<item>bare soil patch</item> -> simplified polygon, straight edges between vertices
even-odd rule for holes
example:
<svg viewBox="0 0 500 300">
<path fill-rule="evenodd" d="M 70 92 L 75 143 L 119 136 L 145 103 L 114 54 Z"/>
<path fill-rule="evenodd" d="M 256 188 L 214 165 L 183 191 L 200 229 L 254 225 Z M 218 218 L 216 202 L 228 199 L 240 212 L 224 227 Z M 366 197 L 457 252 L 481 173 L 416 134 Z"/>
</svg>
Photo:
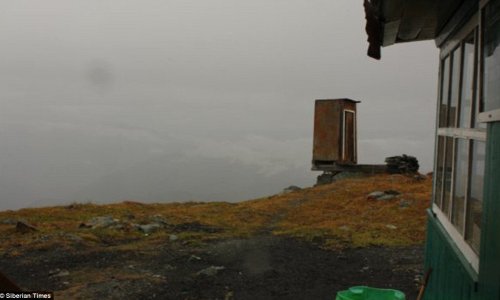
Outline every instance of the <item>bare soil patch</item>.
<svg viewBox="0 0 500 300">
<path fill-rule="evenodd" d="M 141 251 L 110 251 L 105 248 L 64 251 L 57 248 L 23 254 L 17 258 L 2 259 L 0 268 L 26 290 L 55 290 L 58 299 L 225 299 L 333 299 L 337 291 L 356 285 L 365 285 L 398 289 L 404 291 L 410 300 L 416 297 L 417 287 L 414 280 L 422 271 L 423 250 L 421 246 L 391 247 L 369 247 L 338 250 L 325 250 L 314 244 L 295 239 L 267 235 L 243 239 L 229 239 L 211 242 L 194 247 L 177 243 L 166 242 L 155 249 L 145 249 Z"/>
</svg>

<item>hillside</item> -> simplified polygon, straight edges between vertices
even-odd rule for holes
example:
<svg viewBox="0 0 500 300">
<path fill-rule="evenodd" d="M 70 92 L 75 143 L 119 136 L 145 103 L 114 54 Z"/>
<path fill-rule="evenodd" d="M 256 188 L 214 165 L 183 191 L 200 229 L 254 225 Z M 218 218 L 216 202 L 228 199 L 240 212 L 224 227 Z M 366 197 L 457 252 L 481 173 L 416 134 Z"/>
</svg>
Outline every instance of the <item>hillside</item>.
<svg viewBox="0 0 500 300">
<path fill-rule="evenodd" d="M 292 191 L 265 198 L 241 202 L 146 204 L 134 201 L 105 205 L 84 204 L 0 212 L 0 270 L 26 289 L 51 289 L 62 299 L 102 297 L 114 299 L 134 295 L 146 299 L 290 299 L 325 298 L 334 296 L 336 290 L 363 283 L 402 289 L 408 294 L 414 293 L 414 279 L 421 271 L 422 244 L 425 236 L 425 210 L 429 205 L 432 179 L 410 177 L 399 175 L 377 175 L 339 180 L 329 185 Z M 386 192 L 381 198 L 367 196 L 374 191 Z"/>
</svg>

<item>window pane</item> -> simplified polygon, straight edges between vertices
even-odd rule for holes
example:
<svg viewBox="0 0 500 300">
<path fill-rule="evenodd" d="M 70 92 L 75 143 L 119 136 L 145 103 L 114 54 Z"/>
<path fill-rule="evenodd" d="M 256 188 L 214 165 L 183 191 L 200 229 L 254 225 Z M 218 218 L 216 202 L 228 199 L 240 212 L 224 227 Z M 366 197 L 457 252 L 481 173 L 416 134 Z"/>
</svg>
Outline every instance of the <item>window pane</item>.
<svg viewBox="0 0 500 300">
<path fill-rule="evenodd" d="M 443 190 L 443 201 L 442 210 L 447 216 L 450 212 L 451 192 L 452 173 L 453 167 L 452 161 L 453 153 L 453 149 L 454 139 L 451 137 L 446 137 L 445 139 L 446 143 L 445 148 L 445 163 L 444 167 Z"/>
<path fill-rule="evenodd" d="M 441 95 L 439 113 L 439 127 L 447 127 L 448 96 L 449 86 L 449 63 L 450 59 L 449 56 L 443 60 L 441 74 L 442 74 L 441 89 Z"/>
<path fill-rule="evenodd" d="M 475 50 L 474 39 L 474 34 L 472 34 L 465 39 L 463 49 L 464 53 L 462 87 L 461 95 L 460 114 L 459 127 L 466 128 L 470 128 L 471 110 L 473 97 L 474 69 L 474 54 Z"/>
<path fill-rule="evenodd" d="M 478 117 L 479 113 L 483 111 L 482 107 L 484 107 L 484 104 L 482 103 L 482 99 L 480 99 L 480 95 L 479 72 L 480 72 L 479 67 L 476 73 L 476 86 L 478 87 L 475 92 L 475 98 L 476 100 L 474 106 L 474 111 L 475 109 L 474 116 L 474 127 L 477 128 L 482 129 L 486 129 L 487 125 L 483 122 L 479 122 L 479 118 Z"/>
<path fill-rule="evenodd" d="M 496 109 L 500 109 L 500 50 L 498 50 L 500 42 L 500 0 L 491 0 L 485 8 L 484 21 L 485 25 L 484 36 L 484 86 L 484 106 L 485 111 Z"/>
<path fill-rule="evenodd" d="M 457 113 L 457 109 L 459 101 L 460 83 L 460 72 L 461 52 L 461 48 L 458 48 L 452 52 L 452 63 L 450 95 L 449 109 L 448 122 L 448 127 L 456 127 Z"/>
<path fill-rule="evenodd" d="M 486 143 L 474 140 L 473 142 L 470 188 L 470 194 L 468 202 L 466 236 L 467 241 L 476 253 L 479 253 L 482 209 L 483 189 L 485 166 L 485 144 Z"/>
<path fill-rule="evenodd" d="M 438 140 L 438 144 L 436 162 L 436 169 L 435 173 L 436 179 L 436 184 L 434 194 L 434 203 L 439 207 L 441 207 L 442 191 L 443 184 L 442 183 L 443 178 L 444 162 L 444 143 L 445 137 L 439 135 Z"/>
<path fill-rule="evenodd" d="M 455 226 L 458 231 L 462 234 L 464 233 L 464 226 L 465 202 L 468 168 L 468 154 L 469 144 L 468 140 L 462 139 L 456 139 L 455 170 L 454 190 L 453 201 L 452 222 Z"/>
</svg>

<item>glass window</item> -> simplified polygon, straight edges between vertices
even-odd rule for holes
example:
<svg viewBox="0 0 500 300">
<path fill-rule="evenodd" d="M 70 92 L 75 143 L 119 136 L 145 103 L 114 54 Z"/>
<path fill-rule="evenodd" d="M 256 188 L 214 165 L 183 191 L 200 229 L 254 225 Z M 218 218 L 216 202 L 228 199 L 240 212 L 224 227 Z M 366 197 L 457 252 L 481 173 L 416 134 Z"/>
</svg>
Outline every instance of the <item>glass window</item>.
<svg viewBox="0 0 500 300">
<path fill-rule="evenodd" d="M 452 157 L 453 159 L 453 151 L 454 137 L 445 137 L 445 151 L 443 183 L 443 194 L 442 205 L 441 210 L 448 216 L 450 211 L 451 195 L 451 189 L 452 185 L 451 184 L 452 180 L 453 168 Z"/>
<path fill-rule="evenodd" d="M 486 129 L 487 125 L 483 122 L 480 122 L 478 116 L 484 109 L 483 110 L 484 104 L 482 98 L 481 100 L 480 86 L 480 82 L 479 84 L 480 78 L 479 74 L 480 72 L 480 68 L 475 68 L 477 69 L 475 82 L 476 80 L 476 84 L 475 86 L 477 87 L 474 93 L 475 93 L 474 110 L 473 119 L 474 117 L 474 128 L 482 129 Z"/>
<path fill-rule="evenodd" d="M 466 240 L 476 253 L 479 253 L 481 226 L 482 206 L 485 165 L 485 143 L 483 142 L 474 140 L 472 150 L 472 165 L 470 183 L 470 194 L 468 204 L 466 225 Z"/>
<path fill-rule="evenodd" d="M 459 101 L 460 85 L 460 78 L 461 64 L 460 65 L 461 58 L 461 49 L 460 47 L 453 51 L 452 55 L 451 78 L 450 96 L 449 105 L 448 122 L 448 127 L 456 127 L 457 114 L 457 110 Z"/>
<path fill-rule="evenodd" d="M 478 123 L 477 116 L 481 109 L 482 105 L 479 100 L 479 96 L 483 97 L 482 86 L 478 84 L 481 78 L 480 73 L 484 69 L 477 66 L 480 61 L 478 42 L 478 28 L 476 23 L 468 26 L 469 30 L 450 42 L 456 43 L 453 49 L 448 50 L 448 46 L 442 51 L 450 51 L 442 55 L 440 78 L 440 92 L 438 100 L 438 131 L 435 168 L 435 180 L 433 206 L 437 216 L 450 233 L 451 237 L 470 262 L 474 262 L 473 267 L 477 271 L 479 267 L 478 262 L 478 257 L 470 258 L 474 253 L 478 254 L 480 241 L 482 202 L 482 191 L 484 171 L 484 164 L 486 131 L 483 123 Z M 500 80 L 498 93 L 500 99 Z"/>
<path fill-rule="evenodd" d="M 449 76 L 450 60 L 449 56 L 443 60 L 441 74 L 442 74 L 441 87 L 441 96 L 439 110 L 439 127 L 447 127 L 447 122 L 448 102 L 449 80 Z"/>
<path fill-rule="evenodd" d="M 475 51 L 474 38 L 474 33 L 473 33 L 467 37 L 464 42 L 463 49 L 464 54 L 463 59 L 462 86 L 460 108 L 459 127 L 464 128 L 469 128 L 471 120 L 471 111 L 473 99 L 474 79 L 474 67 L 475 59 L 474 55 Z"/>
<path fill-rule="evenodd" d="M 443 186 L 442 182 L 443 178 L 444 162 L 444 143 L 445 137 L 439 135 L 437 143 L 438 142 L 436 162 L 436 183 L 435 190 L 434 203 L 440 207 L 443 205 L 441 205 L 442 195 L 442 186 Z"/>
<path fill-rule="evenodd" d="M 484 61 L 484 88 L 484 110 L 487 111 L 495 109 L 500 109 L 500 51 L 498 46 L 500 43 L 500 0 L 491 0 L 484 10 L 484 45 L 483 49 Z"/>
<path fill-rule="evenodd" d="M 452 222 L 455 226 L 458 231 L 463 235 L 464 234 L 465 214 L 465 203 L 467 182 L 469 163 L 468 154 L 469 144 L 468 140 L 459 138 L 456 141 L 455 168 L 455 174 L 452 210 Z"/>
</svg>

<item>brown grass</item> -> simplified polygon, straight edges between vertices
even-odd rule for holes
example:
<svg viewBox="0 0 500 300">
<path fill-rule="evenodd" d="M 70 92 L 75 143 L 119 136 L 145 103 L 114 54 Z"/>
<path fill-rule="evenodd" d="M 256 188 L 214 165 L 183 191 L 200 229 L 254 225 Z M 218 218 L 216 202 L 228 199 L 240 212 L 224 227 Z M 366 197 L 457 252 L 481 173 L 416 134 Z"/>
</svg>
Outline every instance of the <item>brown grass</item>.
<svg viewBox="0 0 500 300">
<path fill-rule="evenodd" d="M 369 177 L 345 179 L 326 186 L 304 189 L 300 191 L 237 203 L 216 202 L 210 203 L 193 203 L 146 204 L 130 201 L 108 205 L 80 204 L 0 212 L 0 222 L 6 219 L 25 220 L 38 228 L 38 232 L 27 234 L 16 233 L 14 225 L 0 223 L 0 255 L 15 256 L 22 250 L 54 246 L 70 248 L 83 244 L 92 247 L 105 242 L 108 246 L 130 250 L 142 248 L 146 245 L 154 245 L 168 240 L 169 232 L 165 230 L 146 236 L 132 228 L 121 230 L 108 228 L 96 230 L 79 228 L 79 224 L 97 216 L 108 215 L 123 221 L 147 224 L 152 216 L 161 215 L 170 224 L 177 224 L 195 222 L 223 229 L 219 232 L 211 233 L 189 232 L 177 233 L 182 242 L 203 242 L 208 240 L 232 237 L 242 237 L 265 233 L 297 237 L 320 242 L 326 247 L 364 246 L 371 245 L 409 245 L 423 242 L 425 231 L 425 210 L 429 205 L 431 194 L 431 178 L 418 181 L 412 178 L 400 175 L 377 175 Z M 367 200 L 367 194 L 376 190 L 384 191 L 391 189 L 401 193 L 397 198 L 389 201 Z M 410 206 L 406 208 L 399 205 L 402 200 L 410 202 Z M 75 241 L 74 236 L 81 238 L 81 241 Z"/>
</svg>

